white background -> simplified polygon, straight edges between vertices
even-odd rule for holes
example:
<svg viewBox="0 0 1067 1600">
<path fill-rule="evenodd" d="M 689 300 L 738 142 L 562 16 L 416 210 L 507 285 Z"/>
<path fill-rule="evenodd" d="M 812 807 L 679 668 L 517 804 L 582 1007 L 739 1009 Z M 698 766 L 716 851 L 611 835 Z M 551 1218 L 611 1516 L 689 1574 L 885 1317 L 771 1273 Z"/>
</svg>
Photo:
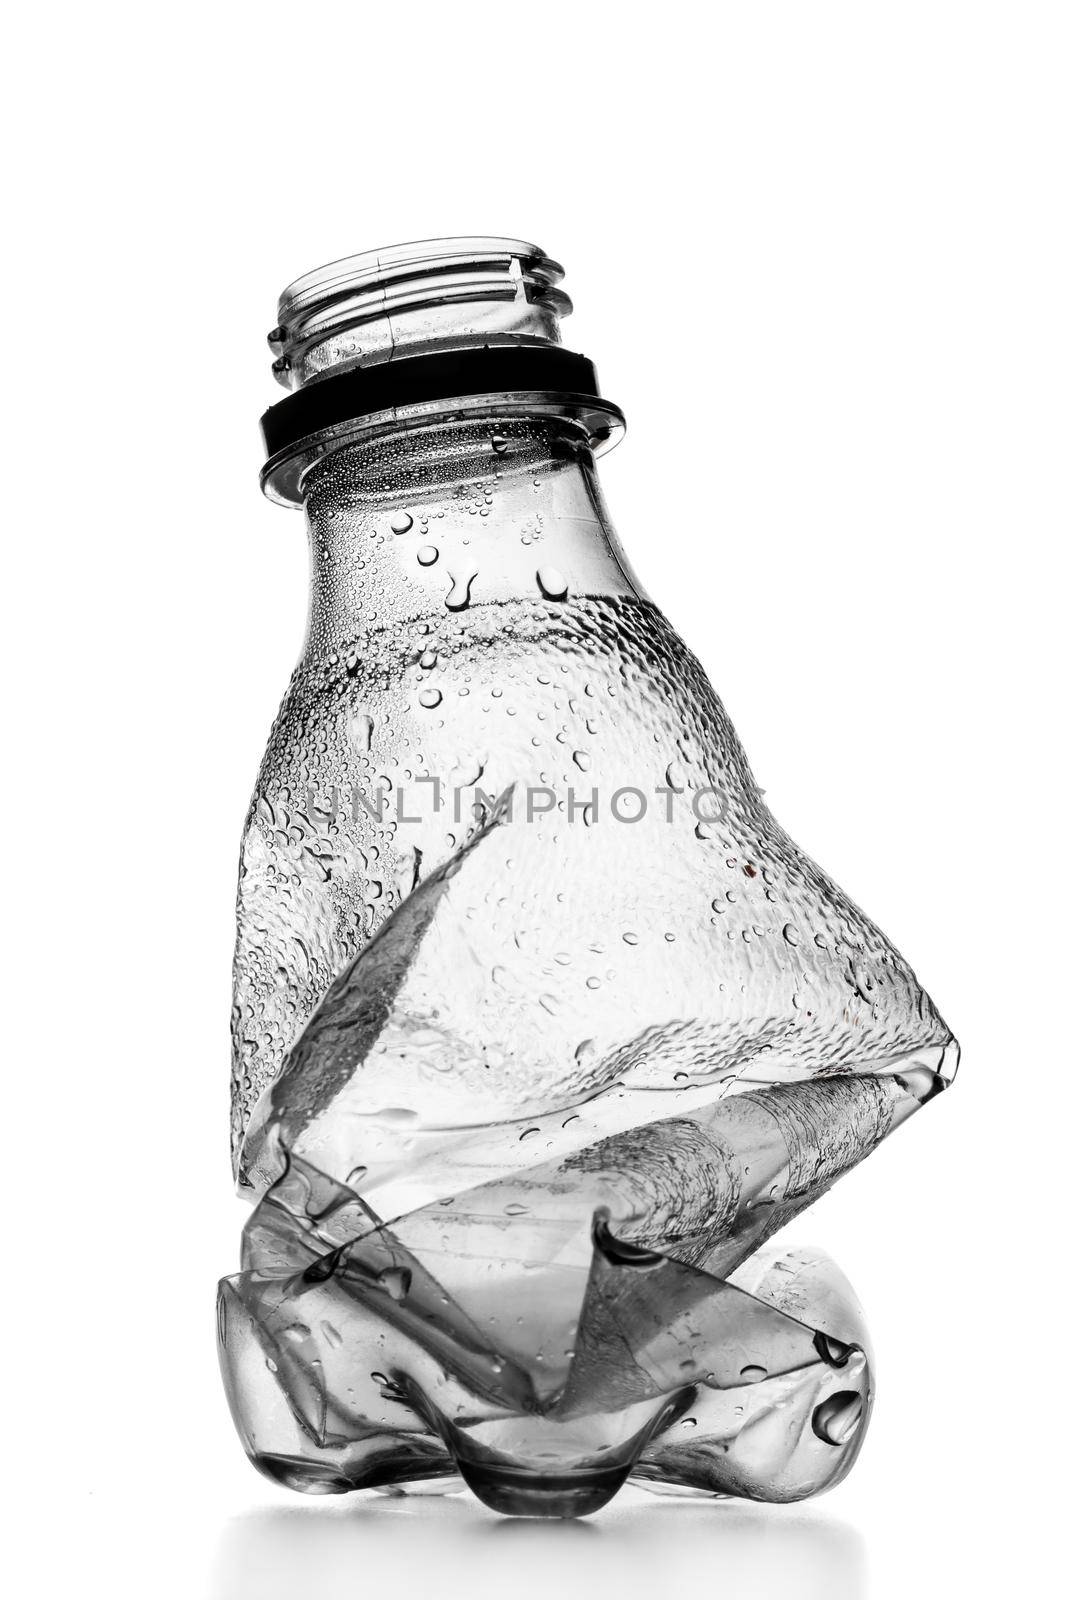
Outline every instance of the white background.
<svg viewBox="0 0 1067 1600">
<path fill-rule="evenodd" d="M 15 1530 L 0 1554 L 16 1594 L 239 1600 L 381 1595 L 696 1595 L 873 1600 L 1050 1593 L 1061 1565 L 1056 1484 L 1064 1454 L 1059 1176 L 1064 1129 L 1061 626 L 1065 337 L 1065 11 L 1057 4 L 866 4 L 237 6 L 23 5 L 7 24 L 3 106 L 8 235 L 3 257 L 6 959 L 4 1408 Z M 411 238 L 478 231 L 532 237 L 564 261 L 576 307 L 567 342 L 592 355 L 631 429 L 602 472 L 609 504 L 641 579 L 710 669 L 779 818 L 903 948 L 963 1043 L 959 1081 L 797 1229 L 839 1256 L 865 1299 L 880 1361 L 876 1418 L 854 1476 L 830 1497 L 799 1508 L 678 1504 L 630 1493 L 590 1524 L 530 1525 L 496 1520 L 473 1502 L 303 1501 L 260 1480 L 241 1458 L 214 1367 L 213 1280 L 234 1266 L 243 1208 L 231 1195 L 227 1161 L 228 985 L 237 838 L 267 729 L 300 647 L 307 568 L 300 519 L 259 498 L 257 415 L 277 397 L 264 338 L 286 281 L 338 255 Z"/>
</svg>

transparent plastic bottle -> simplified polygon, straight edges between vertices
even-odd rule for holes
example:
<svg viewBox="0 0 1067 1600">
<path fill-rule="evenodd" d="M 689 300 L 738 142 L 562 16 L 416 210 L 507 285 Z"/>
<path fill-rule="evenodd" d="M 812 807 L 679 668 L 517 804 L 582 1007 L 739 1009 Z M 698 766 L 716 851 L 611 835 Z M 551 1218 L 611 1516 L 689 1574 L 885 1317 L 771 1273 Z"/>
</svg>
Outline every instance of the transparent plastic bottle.
<svg viewBox="0 0 1067 1600">
<path fill-rule="evenodd" d="M 233 1151 L 241 1185 L 260 1201 L 246 1231 L 243 1272 L 221 1287 L 222 1356 L 234 1414 L 251 1457 L 275 1478 L 315 1493 L 460 1475 L 497 1510 L 568 1516 L 597 1508 L 625 1478 L 763 1498 L 795 1499 L 843 1476 L 861 1442 L 870 1403 L 870 1365 L 859 1311 L 837 1269 L 816 1253 L 763 1251 L 764 1241 L 952 1077 L 957 1047 L 908 965 L 868 918 L 795 846 L 767 811 L 730 722 L 703 671 L 630 572 L 600 495 L 595 457 L 619 437 L 623 418 L 599 393 L 593 367 L 560 346 L 561 269 L 533 245 L 499 238 L 414 244 L 337 263 L 297 282 L 282 296 L 274 371 L 294 394 L 265 417 L 267 494 L 305 509 L 313 559 L 306 647 L 272 731 L 242 841 L 234 999 Z"/>
</svg>

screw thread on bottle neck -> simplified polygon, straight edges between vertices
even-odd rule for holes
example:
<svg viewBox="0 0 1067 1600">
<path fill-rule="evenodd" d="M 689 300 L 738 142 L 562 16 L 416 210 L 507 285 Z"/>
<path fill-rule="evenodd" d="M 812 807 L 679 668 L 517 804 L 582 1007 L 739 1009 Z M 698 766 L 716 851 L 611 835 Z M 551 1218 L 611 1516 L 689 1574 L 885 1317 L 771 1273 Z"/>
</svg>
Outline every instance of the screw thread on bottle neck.
<svg viewBox="0 0 1067 1600">
<path fill-rule="evenodd" d="M 513 239 L 464 237 L 411 243 L 342 259 L 297 279 L 280 295 L 278 324 L 269 337 L 277 380 L 292 391 L 344 370 L 439 351 L 495 345 L 559 345 L 559 321 L 572 310 L 571 301 L 559 286 L 564 270 L 536 245 Z"/>
</svg>

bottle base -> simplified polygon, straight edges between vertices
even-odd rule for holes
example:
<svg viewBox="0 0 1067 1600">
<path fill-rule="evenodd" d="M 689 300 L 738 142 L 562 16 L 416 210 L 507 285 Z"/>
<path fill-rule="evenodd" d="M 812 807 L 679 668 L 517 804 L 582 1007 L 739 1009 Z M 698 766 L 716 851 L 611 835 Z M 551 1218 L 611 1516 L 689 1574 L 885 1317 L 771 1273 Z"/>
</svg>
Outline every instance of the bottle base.
<svg viewBox="0 0 1067 1600">
<path fill-rule="evenodd" d="M 609 1471 L 565 1474 L 546 1474 L 520 1469 L 509 1469 L 456 1460 L 464 1480 L 476 1497 L 491 1510 L 505 1516 L 548 1519 L 574 1519 L 592 1514 L 602 1509 L 617 1494 L 629 1476 L 630 1464 Z"/>
</svg>

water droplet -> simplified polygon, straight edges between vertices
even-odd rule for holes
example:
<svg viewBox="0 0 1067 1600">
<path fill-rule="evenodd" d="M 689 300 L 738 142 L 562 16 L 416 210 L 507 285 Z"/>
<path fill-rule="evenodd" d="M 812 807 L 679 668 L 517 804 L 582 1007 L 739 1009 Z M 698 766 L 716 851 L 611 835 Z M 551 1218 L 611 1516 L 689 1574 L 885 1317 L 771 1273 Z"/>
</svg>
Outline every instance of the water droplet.
<svg viewBox="0 0 1067 1600">
<path fill-rule="evenodd" d="M 539 1134 L 540 1130 L 538 1127 L 531 1127 L 524 1130 L 519 1136 L 520 1142 L 532 1136 Z"/>
<path fill-rule="evenodd" d="M 431 545 L 427 545 L 422 547 L 418 550 L 417 559 L 419 563 L 424 566 L 429 566 L 433 564 L 437 561 L 439 552 L 435 546 Z"/>
<path fill-rule="evenodd" d="M 508 446 L 506 438 L 497 431 L 491 435 L 490 443 L 494 452 L 498 454 L 503 454 L 507 452 Z"/>
<path fill-rule="evenodd" d="M 746 1383 L 756 1383 L 765 1380 L 768 1375 L 765 1368 L 757 1364 L 751 1364 L 742 1368 L 740 1374 L 741 1380 Z"/>
<path fill-rule="evenodd" d="M 551 566 L 539 567 L 536 574 L 538 584 L 543 595 L 549 599 L 563 600 L 567 598 L 568 590 L 568 581 L 559 570 Z"/>
<path fill-rule="evenodd" d="M 431 650 L 424 650 L 419 659 L 419 666 L 425 670 L 430 670 L 436 666 L 438 658 L 436 653 Z"/>
<path fill-rule="evenodd" d="M 800 935 L 796 926 L 791 923 L 787 923 L 782 930 L 785 941 L 792 946 L 797 946 L 800 942 Z"/>
<path fill-rule="evenodd" d="M 504 1211 L 505 1215 L 516 1217 L 527 1214 L 528 1208 L 520 1203 L 516 1202 L 512 1202 L 504 1207 Z"/>
<path fill-rule="evenodd" d="M 352 743 L 355 748 L 365 753 L 370 751 L 374 722 L 369 714 L 360 712 L 352 717 L 350 723 L 350 734 Z"/>
<path fill-rule="evenodd" d="M 382 1272 L 379 1276 L 379 1282 L 393 1300 L 399 1302 L 405 1299 L 411 1287 L 412 1275 L 408 1269 L 396 1268 L 390 1268 Z"/>
<path fill-rule="evenodd" d="M 460 611 L 466 609 L 470 604 L 472 583 L 477 574 L 475 569 L 465 573 L 449 573 L 452 585 L 445 599 L 446 607 L 452 611 Z"/>
<path fill-rule="evenodd" d="M 413 517 L 405 511 L 400 511 L 391 518 L 390 525 L 393 534 L 401 535 L 409 531 L 413 525 Z"/>
<path fill-rule="evenodd" d="M 324 1320 L 320 1324 L 320 1330 L 326 1343 L 334 1348 L 340 1348 L 343 1342 L 342 1336 L 332 1323 Z"/>
<path fill-rule="evenodd" d="M 410 1107 L 383 1107 L 375 1113 L 382 1122 L 389 1126 L 402 1126 L 418 1121 L 418 1112 Z"/>
<path fill-rule="evenodd" d="M 589 754 L 582 750 L 575 750 L 573 757 L 574 762 L 582 772 L 586 772 L 590 769 L 591 762 Z"/>
<path fill-rule="evenodd" d="M 689 1428 L 693 1428 L 697 1426 L 697 1419 L 694 1417 L 687 1417 L 682 1419 L 678 1425 L 680 1427 Z"/>
<path fill-rule="evenodd" d="M 427 709 L 431 709 L 439 705 L 442 700 L 442 694 L 440 690 L 433 688 L 424 688 L 419 692 L 418 699 L 421 706 Z"/>
<path fill-rule="evenodd" d="M 843 1446 L 855 1433 L 863 1415 L 863 1402 L 859 1393 L 855 1391 L 840 1391 L 819 1404 L 812 1415 L 812 1428 L 818 1438 L 831 1445 Z"/>
</svg>

